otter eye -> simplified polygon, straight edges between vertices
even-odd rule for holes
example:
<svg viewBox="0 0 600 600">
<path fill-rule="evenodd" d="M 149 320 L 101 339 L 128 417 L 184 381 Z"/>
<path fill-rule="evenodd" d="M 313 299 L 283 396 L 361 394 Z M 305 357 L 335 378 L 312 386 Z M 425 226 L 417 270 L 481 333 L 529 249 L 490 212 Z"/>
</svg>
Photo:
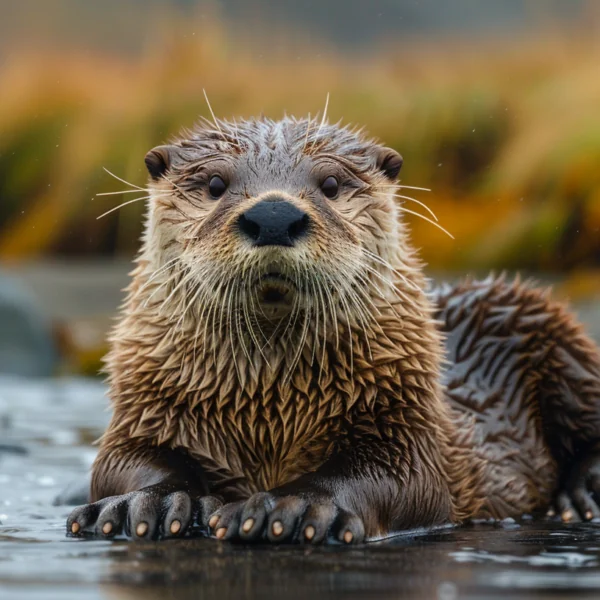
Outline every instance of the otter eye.
<svg viewBox="0 0 600 600">
<path fill-rule="evenodd" d="M 326 197 L 332 199 L 336 197 L 338 193 L 339 189 L 339 184 L 337 179 L 333 176 L 329 176 L 322 182 L 321 186 L 321 190 Z"/>
<path fill-rule="evenodd" d="M 215 175 L 210 179 L 209 184 L 209 192 L 213 199 L 217 199 L 221 197 L 225 193 L 227 186 L 223 179 L 220 177 Z"/>
</svg>

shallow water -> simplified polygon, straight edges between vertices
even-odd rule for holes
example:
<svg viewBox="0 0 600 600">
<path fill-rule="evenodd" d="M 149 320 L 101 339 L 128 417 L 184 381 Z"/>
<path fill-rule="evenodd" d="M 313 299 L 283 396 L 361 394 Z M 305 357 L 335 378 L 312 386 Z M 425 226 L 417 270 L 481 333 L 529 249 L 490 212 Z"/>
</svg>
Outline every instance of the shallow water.
<svg viewBox="0 0 600 600">
<path fill-rule="evenodd" d="M 485 598 L 600 597 L 600 524 L 572 525 L 527 521 L 416 533 L 357 548 L 248 547 L 228 545 L 205 539 L 138 543 L 66 539 L 64 524 L 69 508 L 51 505 L 56 495 L 86 474 L 94 455 L 91 443 L 109 422 L 103 385 L 93 381 L 79 380 L 37 382 L 2 378 L 0 382 L 0 598 L 54 598 L 68 600 L 72 598 L 300 598 L 386 598 L 421 597 L 451 600 L 458 598 Z"/>
</svg>

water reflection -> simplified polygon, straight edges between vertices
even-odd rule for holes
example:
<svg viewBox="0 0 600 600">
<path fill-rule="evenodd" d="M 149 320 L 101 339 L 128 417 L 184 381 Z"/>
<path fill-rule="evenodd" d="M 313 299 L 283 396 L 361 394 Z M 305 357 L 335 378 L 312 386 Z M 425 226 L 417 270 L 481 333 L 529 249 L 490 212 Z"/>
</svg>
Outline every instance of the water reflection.
<svg viewBox="0 0 600 600">
<path fill-rule="evenodd" d="M 204 540 L 189 540 L 139 544 L 120 542 L 99 550 L 96 542 L 74 542 L 81 553 L 75 560 L 105 563 L 108 568 L 98 578 L 104 591 L 114 598 L 314 598 L 396 598 L 421 597 L 447 599 L 471 597 L 498 597 L 511 590 L 513 596 L 534 597 L 555 589 L 594 593 L 600 591 L 597 548 L 600 529 L 594 525 L 575 525 L 565 528 L 560 524 L 526 523 L 517 530 L 479 526 L 399 538 L 359 548 L 282 548 L 235 546 Z"/>
</svg>

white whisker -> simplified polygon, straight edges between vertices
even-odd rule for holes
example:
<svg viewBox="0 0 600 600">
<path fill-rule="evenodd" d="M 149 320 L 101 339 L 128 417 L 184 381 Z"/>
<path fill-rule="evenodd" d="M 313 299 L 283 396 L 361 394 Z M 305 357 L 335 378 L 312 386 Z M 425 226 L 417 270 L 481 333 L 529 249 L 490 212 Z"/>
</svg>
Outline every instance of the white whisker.
<svg viewBox="0 0 600 600">
<path fill-rule="evenodd" d="M 167 297 L 163 300 L 159 311 L 162 311 L 164 307 L 165 307 L 180 288 L 185 285 L 189 278 L 191 274 L 191 270 L 188 269 L 187 273 L 184 274 L 179 282 L 173 289 Z"/>
<path fill-rule="evenodd" d="M 144 291 L 156 277 L 172 266 L 176 261 L 180 260 L 180 257 L 175 257 L 157 269 L 151 274 L 149 278 L 142 286 L 139 291 L 140 292 Z"/>
<path fill-rule="evenodd" d="M 119 177 L 104 167 L 102 167 L 105 172 L 106 172 L 114 178 L 123 183 L 129 186 L 129 187 L 137 189 L 139 191 L 146 191 L 145 189 L 129 182 Z"/>
<path fill-rule="evenodd" d="M 235 301 L 236 307 L 236 316 L 235 323 L 239 340 L 242 347 L 242 350 L 248 361 L 248 365 L 251 366 L 252 364 L 252 359 L 246 346 L 245 336 L 244 335 L 241 326 L 241 320 L 240 301 L 240 290 L 241 286 L 239 284 L 236 289 Z"/>
<path fill-rule="evenodd" d="M 363 252 L 370 258 L 388 269 L 397 275 L 410 287 L 419 292 L 421 288 L 415 283 L 411 281 L 399 270 L 395 268 L 387 261 L 378 255 L 372 252 L 366 248 L 363 248 Z"/>
<path fill-rule="evenodd" d="M 304 154 L 308 140 L 309 135 L 312 124 L 311 114 L 309 112 L 308 114 L 308 118 L 306 132 L 303 146 L 302 150 L 301 155 Z"/>
<path fill-rule="evenodd" d="M 399 209 L 403 212 L 419 217 L 424 220 L 435 226 L 452 239 L 455 239 L 453 235 L 440 225 L 436 222 L 430 219 L 419 213 L 405 208 L 400 206 Z"/>
<path fill-rule="evenodd" d="M 400 184 L 399 183 L 398 187 L 404 189 L 408 189 L 422 191 L 430 192 L 433 191 L 429 188 L 415 186 L 411 186 Z"/>
<path fill-rule="evenodd" d="M 350 377 L 353 378 L 353 368 L 354 360 L 353 353 L 354 355 L 353 344 L 353 335 L 351 322 L 350 313 L 349 309 L 343 294 L 339 294 L 339 298 L 346 316 L 348 331 L 348 336 L 350 347 Z"/>
<path fill-rule="evenodd" d="M 328 91 L 326 98 L 326 100 L 323 115 L 319 126 L 315 134 L 313 142 L 310 149 L 309 154 L 312 154 L 318 140 L 319 134 L 322 128 L 325 124 L 327 119 L 327 114 L 330 96 Z"/>
<path fill-rule="evenodd" d="M 114 195 L 131 194 L 135 194 L 133 193 L 139 194 L 141 190 L 148 193 L 152 193 L 153 190 L 147 189 L 148 188 L 140 190 L 136 189 L 116 191 L 112 192 L 104 192 L 95 194 L 95 196 L 109 196 Z"/>
<path fill-rule="evenodd" d="M 436 215 L 431 208 L 430 208 L 423 202 L 414 198 L 399 194 L 393 194 L 393 196 L 397 198 L 409 200 L 421 206 L 427 210 L 435 220 L 436 222 L 440 220 L 438 218 Z"/>
<path fill-rule="evenodd" d="M 179 274 L 177 271 L 174 272 L 154 290 L 144 302 L 143 307 L 146 308 L 149 304 L 151 299 L 162 289 L 167 286 L 175 280 Z"/>
<path fill-rule="evenodd" d="M 209 100 L 205 89 L 203 89 L 203 93 L 208 107 L 214 123 L 217 129 L 226 143 L 230 143 L 230 140 L 226 137 L 219 124 L 211 105 Z"/>
<path fill-rule="evenodd" d="M 323 320 L 323 330 L 322 353 L 320 366 L 319 373 L 319 378 L 318 380 L 320 385 L 321 379 L 325 361 L 327 338 L 327 312 L 325 300 L 322 289 L 321 278 L 319 278 L 316 283 L 316 287 L 318 291 L 318 294 L 322 308 Z"/>
<path fill-rule="evenodd" d="M 238 379 L 241 385 L 242 379 L 241 370 L 238 361 L 237 353 L 235 347 L 234 338 L 234 334 L 232 318 L 232 308 L 234 292 L 237 287 L 236 283 L 233 279 L 232 282 L 231 289 L 229 293 L 228 305 L 228 309 L 229 321 L 227 325 L 228 326 L 231 352 Z"/>
<path fill-rule="evenodd" d="M 144 196 L 146 197 L 142 197 L 131 200 L 123 203 L 107 211 L 96 218 L 96 220 L 102 219 L 104 217 L 118 210 L 123 207 L 134 203 L 139 201 L 146 200 L 150 199 L 150 196 Z"/>
<path fill-rule="evenodd" d="M 429 188 L 414 186 L 405 185 L 398 183 L 392 183 L 390 184 L 378 185 L 378 187 L 390 188 L 397 189 L 407 189 L 421 191 L 429 192 L 433 191 Z"/>
<path fill-rule="evenodd" d="M 339 326 L 337 316 L 336 304 L 328 284 L 324 286 L 326 296 L 327 296 L 330 309 L 332 316 L 332 325 L 334 326 L 334 330 L 336 339 L 336 350 L 339 349 Z M 332 285 L 334 289 L 336 289 L 332 282 L 326 274 L 324 274 L 326 281 L 326 283 Z"/>
<path fill-rule="evenodd" d="M 311 366 L 314 364 L 316 353 L 319 334 L 319 319 L 318 302 L 315 312 L 315 330 L 313 334 L 313 346 L 311 360 Z M 310 278 L 310 284 L 312 289 L 311 300 L 311 305 L 313 300 L 313 299 L 317 299 L 315 284 L 313 278 Z"/>
<path fill-rule="evenodd" d="M 367 325 L 370 331 L 372 331 L 370 324 L 372 320 L 372 314 L 370 314 L 360 299 L 356 291 L 349 285 L 346 292 L 348 302 L 355 309 L 354 312 L 357 318 L 358 323 L 364 334 L 364 340 L 367 344 L 367 348 L 370 359 L 372 360 L 372 354 L 369 337 L 367 330 Z"/>
</svg>

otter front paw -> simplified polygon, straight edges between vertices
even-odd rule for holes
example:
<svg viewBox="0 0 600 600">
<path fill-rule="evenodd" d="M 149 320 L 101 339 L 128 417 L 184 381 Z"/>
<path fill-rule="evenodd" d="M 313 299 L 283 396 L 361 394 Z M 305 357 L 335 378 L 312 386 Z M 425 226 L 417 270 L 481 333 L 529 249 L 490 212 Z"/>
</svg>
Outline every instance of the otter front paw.
<svg viewBox="0 0 600 600">
<path fill-rule="evenodd" d="M 81 536 L 86 534 L 101 538 L 112 538 L 123 533 L 127 536 L 137 540 L 183 536 L 193 525 L 197 525 L 206 532 L 208 517 L 223 504 L 219 499 L 211 496 L 194 499 L 186 492 L 169 490 L 160 485 L 156 485 L 123 495 L 108 497 L 96 502 L 75 508 L 67 519 L 67 534 L 73 536 Z"/>
<path fill-rule="evenodd" d="M 566 480 L 566 484 L 556 497 L 555 504 L 556 510 L 564 522 L 583 520 L 588 521 L 600 517 L 600 454 L 593 453 L 588 456 L 575 465 Z M 553 514 L 552 508 L 549 514 Z"/>
<path fill-rule="evenodd" d="M 298 496 L 286 496 L 278 497 L 268 493 L 257 493 L 247 500 L 228 504 L 219 509 L 209 518 L 208 523 L 211 531 L 217 539 L 229 540 L 256 541 L 266 541 L 276 543 L 307 543 L 316 544 L 333 541 L 349 544 L 361 543 L 364 539 L 364 525 L 359 517 L 337 506 L 328 498 L 308 499 Z"/>
</svg>

